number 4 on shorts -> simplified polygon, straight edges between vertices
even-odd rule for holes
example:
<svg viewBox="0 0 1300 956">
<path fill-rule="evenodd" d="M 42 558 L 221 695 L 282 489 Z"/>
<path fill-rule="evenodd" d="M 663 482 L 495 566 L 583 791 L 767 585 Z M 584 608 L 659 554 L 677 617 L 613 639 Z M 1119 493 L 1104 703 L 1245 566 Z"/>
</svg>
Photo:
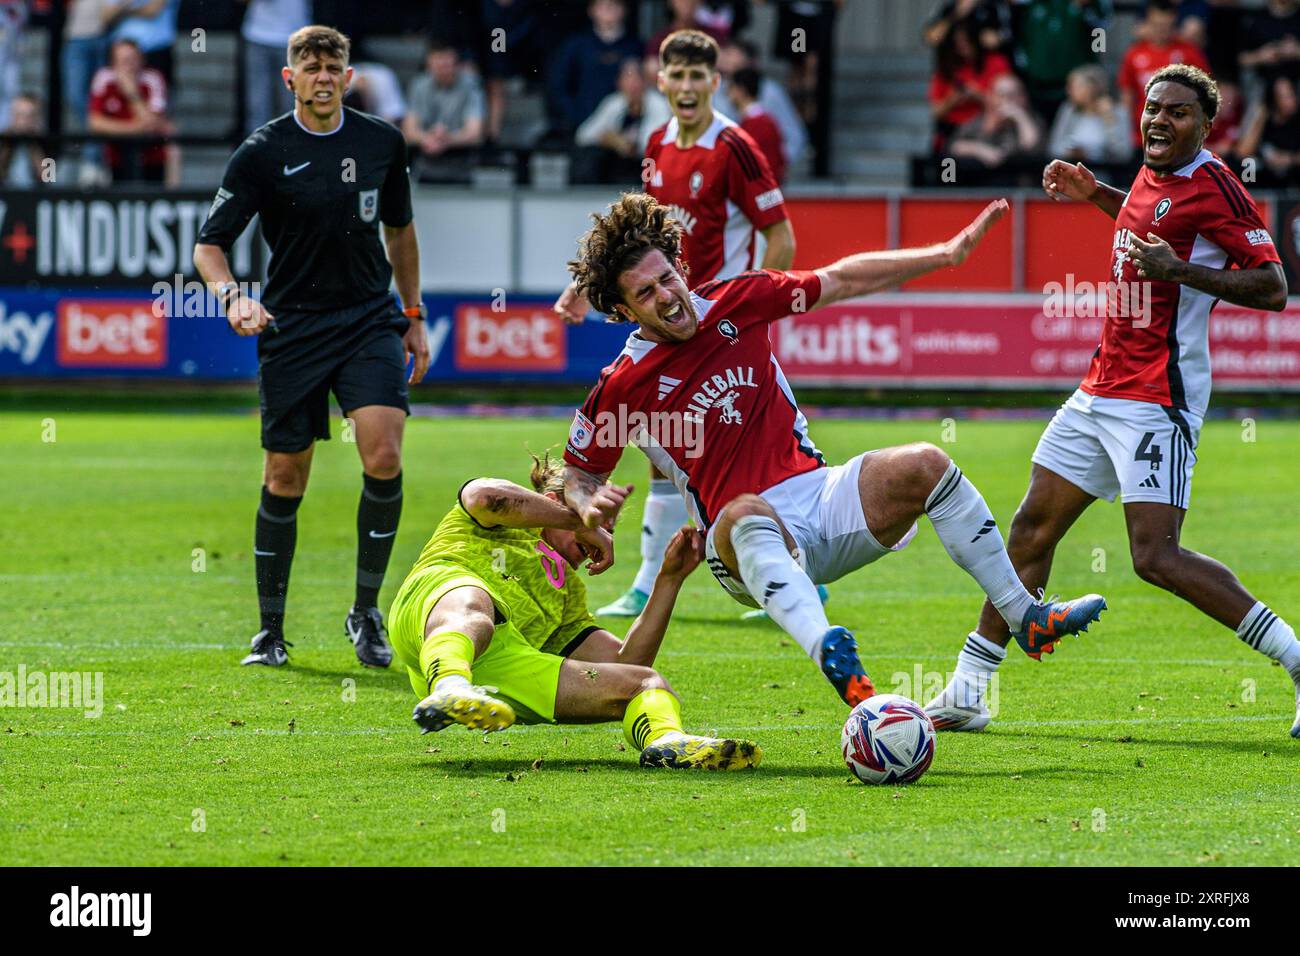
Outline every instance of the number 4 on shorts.
<svg viewBox="0 0 1300 956">
<path fill-rule="evenodd" d="M 1154 432 L 1146 432 L 1142 437 L 1135 455 L 1135 461 L 1149 461 L 1151 465 L 1151 470 L 1156 472 L 1163 461 L 1160 446 L 1152 444 L 1155 434 Z"/>
</svg>

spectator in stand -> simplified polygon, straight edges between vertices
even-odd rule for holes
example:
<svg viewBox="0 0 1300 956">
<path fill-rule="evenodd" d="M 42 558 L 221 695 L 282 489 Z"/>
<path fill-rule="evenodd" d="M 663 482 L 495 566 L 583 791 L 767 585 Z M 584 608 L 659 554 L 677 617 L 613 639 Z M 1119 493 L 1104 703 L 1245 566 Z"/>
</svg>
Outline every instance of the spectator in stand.
<svg viewBox="0 0 1300 956">
<path fill-rule="evenodd" d="M 928 97 L 935 126 L 933 149 L 937 153 L 944 151 L 949 137 L 956 128 L 980 115 L 987 95 L 996 79 L 1011 72 L 1011 65 L 1001 54 L 984 50 L 976 41 L 971 26 L 964 22 L 959 22 L 951 28 L 936 52 L 936 69 L 931 79 Z"/>
<path fill-rule="evenodd" d="M 285 64 L 288 39 L 293 32 L 311 22 L 310 0 L 240 0 L 247 8 L 241 27 L 243 42 L 244 130 L 250 133 L 273 119 L 293 109 L 293 99 L 279 72 Z"/>
<path fill-rule="evenodd" d="M 515 77 L 527 76 L 536 71 L 540 58 L 538 48 L 540 31 L 535 6 L 538 0 L 481 0 L 482 39 L 480 63 L 486 84 L 487 98 L 486 141 L 495 142 L 501 138 L 506 108 L 507 82 Z"/>
<path fill-rule="evenodd" d="M 645 147 L 652 132 L 671 120 L 671 110 L 665 98 L 657 90 L 647 87 L 639 50 L 635 56 L 624 61 L 618 75 L 617 90 L 605 97 L 578 129 L 575 138 L 579 151 L 572 162 L 571 177 L 574 182 L 607 183 L 639 183 Z"/>
<path fill-rule="evenodd" d="M 588 6 L 591 28 L 567 39 L 548 68 L 549 103 L 553 128 L 572 134 L 595 110 L 602 100 L 616 91 L 623 62 L 628 58 L 640 56 L 644 45 L 626 26 L 627 9 L 624 0 L 591 0 Z"/>
<path fill-rule="evenodd" d="M 736 71 L 728 85 L 728 97 L 738 119 L 739 125 L 755 140 L 770 166 L 778 184 L 784 184 L 786 172 L 786 163 L 781 133 L 778 125 L 758 100 L 761 82 L 761 75 L 753 67 Z"/>
<path fill-rule="evenodd" d="M 1111 0 L 1026 0 L 1016 30 L 1015 61 L 1017 70 L 1026 83 L 1029 101 L 1034 111 L 1043 122 L 1050 125 L 1065 98 L 1066 78 L 1075 67 L 1098 61 L 1100 35 L 1094 32 L 1104 28 L 1111 12 Z"/>
<path fill-rule="evenodd" d="M 1256 70 L 1266 83 L 1280 75 L 1294 80 L 1300 77 L 1300 0 L 1268 0 L 1265 9 L 1246 17 L 1242 40 L 1243 47 L 1239 58 L 1240 66 Z"/>
<path fill-rule="evenodd" d="M 174 133 L 174 126 L 167 116 L 167 85 L 160 72 L 145 66 L 143 54 L 133 40 L 116 40 L 111 44 L 108 65 L 98 70 L 92 81 L 89 112 L 89 125 L 92 132 L 108 137 L 122 137 L 122 142 L 109 141 L 104 149 L 114 182 L 163 182 L 174 187 L 179 181 L 179 156 L 175 147 L 159 142 L 128 142 L 127 139 L 168 137 Z"/>
<path fill-rule="evenodd" d="M 130 0 L 111 29 L 110 41 L 128 40 L 134 43 L 143 56 L 145 65 L 161 73 L 169 91 L 174 85 L 173 47 L 177 36 L 177 17 L 181 0 Z"/>
<path fill-rule="evenodd" d="M 41 142 L 26 142 L 0 141 L 0 185 L 13 189 L 24 189 L 33 188 L 44 182 L 52 181 L 46 175 L 45 161 L 48 157 L 47 149 Z M 43 110 L 40 98 L 34 94 L 22 93 L 12 99 L 10 106 L 10 123 L 2 132 L 16 135 L 39 136 L 44 133 L 42 114 Z"/>
<path fill-rule="evenodd" d="M 778 14 L 773 51 L 776 57 L 788 61 L 790 69 L 785 83 L 806 125 L 813 130 L 816 140 L 819 125 L 828 126 L 819 120 L 820 84 L 830 80 L 829 72 L 834 42 L 834 21 L 845 0 L 777 0 Z"/>
<path fill-rule="evenodd" d="M 1235 165 L 1242 155 L 1238 145 L 1243 133 L 1244 110 L 1240 88 L 1235 82 L 1219 81 L 1220 105 L 1216 113 L 1211 130 L 1204 142 L 1204 147 L 1214 153 L 1227 162 Z"/>
<path fill-rule="evenodd" d="M 407 113 L 407 107 L 397 75 L 388 65 L 372 60 L 351 61 L 354 72 L 352 81 L 344 98 L 345 105 L 379 117 L 396 126 L 401 126 Z"/>
<path fill-rule="evenodd" d="M 1087 64 L 1072 71 L 1067 79 L 1067 100 L 1057 113 L 1048 140 L 1048 155 L 1052 158 L 1093 163 L 1122 162 L 1131 155 L 1128 139 L 1128 119 L 1121 105 L 1116 102 L 1109 93 L 1107 73 L 1099 64 Z"/>
<path fill-rule="evenodd" d="M 949 149 L 950 154 L 958 160 L 957 181 L 964 184 L 996 185 L 1014 185 L 1022 165 L 1014 161 L 1040 152 L 1043 140 L 1042 127 L 1030 109 L 1023 85 L 1013 73 L 1007 72 L 994 80 L 980 115 L 960 125 L 953 134 Z M 1038 163 L 1034 167 L 1037 176 Z"/>
<path fill-rule="evenodd" d="M 653 60 L 658 68 L 659 51 L 664 39 L 670 34 L 678 30 L 698 30 L 711 36 L 721 45 L 726 38 L 714 27 L 702 22 L 698 16 L 701 0 L 667 0 L 667 7 L 669 18 L 668 24 L 652 36 L 644 51 L 644 55 L 647 60 Z"/>
<path fill-rule="evenodd" d="M 783 85 L 772 77 L 761 74 L 758 102 L 780 129 L 786 166 L 798 161 L 807 147 L 808 135 L 798 111 Z M 719 88 L 713 99 L 714 109 L 734 120 L 739 120 L 739 115 L 734 115 L 728 95 L 729 78 L 742 69 L 758 69 L 758 51 L 754 44 L 744 40 L 733 39 L 719 49 L 718 70 L 721 77 Z"/>
<path fill-rule="evenodd" d="M 1206 37 L 1203 47 L 1214 78 L 1219 83 L 1221 92 L 1225 82 L 1239 84 L 1241 71 L 1239 56 L 1243 48 L 1245 15 L 1238 0 L 1209 0 L 1206 12 Z"/>
<path fill-rule="evenodd" d="M 718 35 L 725 37 L 729 40 L 738 36 L 750 23 L 750 12 L 748 0 L 703 0 L 696 12 L 696 21 L 700 26 L 710 28 Z"/>
<path fill-rule="evenodd" d="M 1157 71 L 1167 65 L 1181 63 L 1193 65 L 1208 72 L 1209 66 L 1201 49 L 1175 35 L 1176 7 L 1174 0 L 1149 0 L 1142 26 L 1143 39 L 1133 43 L 1125 53 L 1118 73 L 1117 82 L 1123 107 L 1130 120 L 1130 136 L 1132 145 L 1139 150 L 1142 145 L 1140 127 L 1141 115 L 1146 97 L 1146 84 Z"/>
<path fill-rule="evenodd" d="M 409 109 L 402 126 L 406 140 L 417 150 L 416 173 L 421 178 L 435 180 L 460 180 L 468 177 L 470 158 L 467 151 L 474 149 L 484 141 L 485 104 L 483 91 L 476 76 L 461 67 L 458 51 L 449 43 L 433 39 L 426 54 L 425 71 L 411 82 L 408 94 Z"/>
<path fill-rule="evenodd" d="M 64 92 L 69 112 L 75 120 L 69 131 L 76 133 L 85 132 L 88 114 L 91 80 L 97 70 L 105 64 L 108 50 L 107 27 L 129 3 L 110 0 L 73 0 L 65 22 L 63 44 L 60 56 Z M 82 162 L 80 181 L 83 185 L 90 185 L 108 177 L 102 170 L 103 154 L 99 144 L 83 145 L 80 151 Z"/>
<path fill-rule="evenodd" d="M 10 121 L 9 115 L 10 103 L 19 95 L 21 52 L 24 28 L 28 15 L 28 0 L 0 0 L 0 129 L 8 128 Z"/>
<path fill-rule="evenodd" d="M 1256 180 L 1260 185 L 1279 187 L 1300 184 L 1300 103 L 1295 82 L 1279 74 L 1271 79 L 1265 89 L 1264 101 L 1255 111 L 1238 147 L 1242 157 L 1257 157 Z"/>
<path fill-rule="evenodd" d="M 1011 17 L 1006 0 L 943 0 L 923 29 L 923 41 L 932 48 L 940 47 L 954 23 L 963 21 L 973 28 L 979 45 L 986 50 L 1006 53 L 1010 51 L 1011 31 L 1010 27 Z"/>
</svg>

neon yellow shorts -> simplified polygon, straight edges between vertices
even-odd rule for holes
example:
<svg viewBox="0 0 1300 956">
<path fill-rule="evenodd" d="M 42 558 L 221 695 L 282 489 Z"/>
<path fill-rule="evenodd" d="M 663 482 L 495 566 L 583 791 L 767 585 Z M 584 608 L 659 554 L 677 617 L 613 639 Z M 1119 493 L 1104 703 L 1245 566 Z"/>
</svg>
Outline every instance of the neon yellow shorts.
<svg viewBox="0 0 1300 956">
<path fill-rule="evenodd" d="M 560 668 L 565 658 L 538 650 L 528 643 L 511 621 L 496 626 L 489 648 L 472 663 L 472 679 L 475 684 L 497 688 L 495 695 L 511 705 L 521 723 L 553 723 Z M 390 640 L 399 662 L 405 667 L 414 692 L 421 699 L 429 693 L 419 660 L 426 622 L 435 605 L 450 591 L 460 587 L 478 587 L 496 598 L 492 590 L 482 579 L 463 567 L 446 563 L 428 566 L 409 576 L 401 587 L 390 610 L 388 622 Z"/>
</svg>

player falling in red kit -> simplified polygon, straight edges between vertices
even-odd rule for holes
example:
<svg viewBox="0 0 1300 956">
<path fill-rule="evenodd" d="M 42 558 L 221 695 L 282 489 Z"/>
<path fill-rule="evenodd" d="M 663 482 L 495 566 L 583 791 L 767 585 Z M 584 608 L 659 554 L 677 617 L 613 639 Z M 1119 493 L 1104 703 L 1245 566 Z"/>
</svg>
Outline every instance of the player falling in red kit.
<svg viewBox="0 0 1300 956">
<path fill-rule="evenodd" d="M 1248 645 L 1283 664 L 1296 684 L 1297 718 L 1290 735 L 1300 738 L 1300 646 L 1291 627 L 1247 591 L 1231 571 L 1217 560 L 1179 546 L 1180 531 L 1188 509 L 1196 446 L 1210 395 L 1209 312 L 1218 300 L 1276 312 L 1286 307 L 1287 285 L 1276 250 L 1252 200 L 1230 169 L 1202 146 L 1221 101 L 1214 81 L 1197 67 L 1181 64 L 1162 68 L 1149 80 L 1141 122 L 1145 161 L 1128 194 L 1099 183 L 1083 165 L 1054 160 L 1045 168 L 1043 186 L 1052 199 L 1088 200 L 1115 220 L 1110 301 L 1101 344 L 1081 385 L 1055 415 L 1035 450 L 1029 488 L 1011 526 L 1008 549 L 1024 584 L 1031 589 L 1046 586 L 1055 546 L 1094 499 L 1122 496 L 1134 570 L 1142 579 L 1172 592 L 1237 633 Z M 940 729 L 979 730 L 990 722 L 982 691 L 1006 653 L 1007 628 L 988 604 L 959 657 L 956 674 L 940 696 L 926 706 Z M 1053 635 L 1032 648 L 1031 657 L 1052 651 Z"/>
<path fill-rule="evenodd" d="M 661 44 L 658 86 L 669 102 L 674 117 L 648 139 L 643 172 L 646 192 L 665 205 L 682 226 L 682 253 L 691 287 L 755 268 L 789 269 L 796 245 L 779 184 L 759 147 L 745 131 L 713 110 L 712 98 L 719 84 L 717 43 L 700 31 L 684 30 L 669 34 Z M 688 516 L 685 503 L 669 479 L 652 467 L 650 489 L 644 510 L 641 543 L 642 564 L 629 590 L 596 614 L 609 616 L 637 616 L 648 600 L 666 545 Z M 569 321 L 580 322 L 591 307 L 570 284 L 555 306 Z"/>
<path fill-rule="evenodd" d="M 960 263 L 1009 207 L 1000 199 L 949 242 L 924 248 L 857 254 L 813 272 L 756 270 L 688 290 L 680 261 L 681 227 L 667 208 L 645 194 L 626 194 L 585 234 L 577 260 L 570 263 L 579 290 L 603 313 L 639 327 L 615 362 L 606 368 L 574 420 L 566 450 L 566 500 L 589 527 L 614 521 L 630 489 L 606 481 L 627 445 L 637 445 L 683 494 L 705 539 L 705 555 L 716 580 L 739 603 L 762 608 L 800 644 L 851 707 L 874 693 L 848 629 L 830 626 L 815 586 L 838 578 L 908 544 L 921 514 L 928 516 L 950 557 L 979 582 L 1009 626 L 1026 640 L 1036 633 L 1076 632 L 1097 618 L 1106 603 L 1096 595 L 1061 604 L 1036 603 L 1018 580 L 984 499 L 942 450 L 923 443 L 862 453 L 843 465 L 829 466 L 809 438 L 798 405 L 773 357 L 767 327 L 785 316 L 890 287 L 936 269 Z"/>
</svg>

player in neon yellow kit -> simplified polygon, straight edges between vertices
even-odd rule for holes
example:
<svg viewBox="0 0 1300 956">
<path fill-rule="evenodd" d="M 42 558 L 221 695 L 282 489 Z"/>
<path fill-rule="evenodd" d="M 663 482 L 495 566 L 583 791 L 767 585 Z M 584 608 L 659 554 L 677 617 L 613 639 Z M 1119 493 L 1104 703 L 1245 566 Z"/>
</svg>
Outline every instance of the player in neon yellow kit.
<svg viewBox="0 0 1300 956">
<path fill-rule="evenodd" d="M 586 588 L 578 569 L 586 561 L 590 573 L 600 573 L 612 563 L 612 539 L 605 528 L 588 529 L 563 502 L 563 461 L 534 458 L 531 480 L 535 492 L 499 479 L 473 479 L 460 488 L 457 503 L 442 520 L 395 599 L 389 617 L 391 642 L 421 701 L 412 716 L 427 733 L 457 723 L 475 730 L 498 731 L 515 723 L 587 723 L 622 720 L 626 738 L 641 754 L 641 765 L 735 770 L 759 765 L 761 750 L 750 741 L 704 737 L 683 733 L 677 696 L 653 665 L 682 583 L 703 558 L 703 538 L 691 527 L 680 529 L 668 546 L 649 601 L 622 641 L 597 625 L 586 605 Z M 601 493 L 623 498 L 632 488 L 607 484 Z"/>
</svg>

